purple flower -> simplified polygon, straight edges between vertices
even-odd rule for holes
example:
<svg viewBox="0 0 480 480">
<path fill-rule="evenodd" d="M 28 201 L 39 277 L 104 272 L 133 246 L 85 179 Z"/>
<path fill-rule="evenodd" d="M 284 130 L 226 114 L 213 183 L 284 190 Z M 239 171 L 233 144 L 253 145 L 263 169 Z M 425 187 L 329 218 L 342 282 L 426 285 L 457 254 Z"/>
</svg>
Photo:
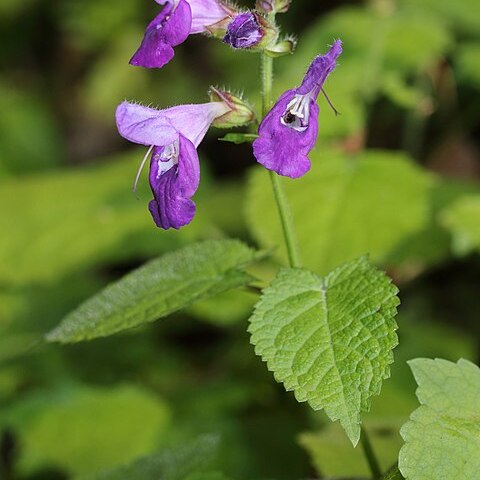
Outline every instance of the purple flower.
<svg viewBox="0 0 480 480">
<path fill-rule="evenodd" d="M 311 165 L 307 155 L 315 144 L 318 132 L 318 120 L 319 108 L 316 102 L 317 97 L 322 88 L 325 81 L 336 65 L 336 60 L 342 52 L 342 42 L 337 39 L 326 54 L 317 56 L 310 65 L 301 85 L 297 88 L 284 92 L 259 126 L 259 136 L 253 143 L 254 154 L 258 162 L 267 168 L 279 174 L 293 178 L 301 177 L 309 170 Z"/>
<path fill-rule="evenodd" d="M 149 179 L 154 198 L 149 204 L 149 209 L 157 226 L 164 229 L 173 228 L 177 229 L 189 223 L 195 214 L 195 204 L 191 199 L 198 187 L 200 176 L 198 155 L 196 149 L 214 120 L 231 111 L 230 106 L 224 102 L 211 102 L 203 104 L 178 106 L 163 110 L 159 110 L 123 101 L 118 107 L 116 113 L 117 128 L 122 136 L 131 142 L 151 146 L 141 165 L 143 165 L 152 150 Z"/>
<path fill-rule="evenodd" d="M 228 44 L 234 48 L 249 48 L 259 43 L 263 36 L 263 33 L 260 25 L 256 17 L 253 13 L 248 12 L 236 16 L 228 26 L 226 34 L 222 41 Z"/>
<path fill-rule="evenodd" d="M 130 61 L 131 65 L 149 68 L 160 68 L 169 62 L 174 56 L 173 47 L 183 43 L 189 35 L 208 31 L 209 27 L 223 21 L 231 15 L 232 11 L 218 0 L 155 0 L 158 4 L 165 5 L 163 9 L 147 27 L 142 43 Z"/>
</svg>

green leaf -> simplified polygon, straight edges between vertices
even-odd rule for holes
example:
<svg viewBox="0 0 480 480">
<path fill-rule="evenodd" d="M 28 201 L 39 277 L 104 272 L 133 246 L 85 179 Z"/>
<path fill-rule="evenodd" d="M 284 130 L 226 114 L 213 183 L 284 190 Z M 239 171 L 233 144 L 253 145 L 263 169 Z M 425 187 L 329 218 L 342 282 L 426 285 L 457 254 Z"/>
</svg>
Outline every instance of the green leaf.
<svg viewBox="0 0 480 480">
<path fill-rule="evenodd" d="M 298 402 L 308 401 L 314 410 L 323 409 L 333 421 L 339 420 L 353 444 L 357 445 L 360 435 L 360 413 L 369 410 L 372 396 L 380 392 L 382 380 L 388 377 L 393 357 L 392 349 L 397 345 L 396 325 L 394 318 L 399 301 L 396 295 L 397 289 L 386 275 L 370 265 L 364 256 L 354 261 L 340 266 L 324 278 L 303 269 L 282 269 L 276 279 L 264 290 L 261 301 L 256 305 L 249 329 L 256 353 L 260 355 L 279 382 L 283 382 L 287 391 L 293 390 Z"/>
<path fill-rule="evenodd" d="M 317 150 L 311 156 L 313 169 L 299 180 L 282 179 L 291 207 L 304 264 L 308 268 L 323 274 L 340 264 L 367 253 L 371 255 L 373 261 L 382 263 L 404 240 L 421 230 L 428 222 L 429 192 L 433 182 L 431 177 L 403 155 L 389 152 L 368 151 L 356 157 L 349 157 L 337 152 L 321 152 Z M 281 226 L 278 219 L 268 176 L 262 168 L 253 171 L 247 194 L 247 219 L 254 235 L 261 245 L 270 248 L 279 246 L 279 253 L 285 260 L 286 254 L 283 246 Z"/>
<path fill-rule="evenodd" d="M 234 240 L 218 240 L 199 243 L 165 255 L 148 263 L 108 286 L 101 292 L 88 300 L 64 318 L 60 325 L 45 336 L 49 342 L 71 343 L 105 336 L 149 322 L 165 316 L 187 306 L 197 300 L 209 297 L 233 288 L 248 284 L 252 278 L 244 272 L 243 267 L 255 259 L 256 253 L 241 242 Z"/>
<path fill-rule="evenodd" d="M 405 443 L 400 452 L 399 461 L 399 468 L 406 480 L 472 480 L 479 477 L 480 468 L 480 368 L 463 358 L 456 363 L 441 359 L 416 359 L 408 362 L 418 383 L 417 396 L 422 405 L 412 413 L 409 420 L 400 431 Z"/>
<path fill-rule="evenodd" d="M 257 134 L 241 133 L 228 133 L 223 137 L 218 139 L 219 141 L 230 142 L 236 144 L 248 143 L 252 143 L 258 136 Z"/>
<path fill-rule="evenodd" d="M 129 464 L 112 469 L 103 471 L 96 474 L 82 477 L 77 480 L 169 480 L 204 479 L 221 480 L 222 478 L 205 471 L 214 463 L 218 454 L 219 442 L 217 437 L 212 435 L 204 435 L 196 440 L 175 449 L 166 449 L 136 460 Z"/>
<path fill-rule="evenodd" d="M 13 429 L 22 446 L 19 457 L 19 468 L 22 473 L 29 473 L 48 465 L 63 469 L 72 474 L 84 474 L 111 467 L 121 462 L 127 462 L 138 456 L 147 454 L 157 448 L 160 440 L 166 436 L 170 422 L 170 411 L 166 403 L 150 392 L 133 386 L 126 385 L 107 389 L 80 387 L 37 393 L 15 403 L 9 410 L 3 409 L 0 419 L 0 426 Z"/>
<path fill-rule="evenodd" d="M 468 195 L 460 198 L 442 212 L 440 216 L 440 220 L 444 226 L 450 231 L 453 237 L 453 249 L 456 254 L 463 255 L 473 250 L 480 250 L 480 195 Z"/>
</svg>

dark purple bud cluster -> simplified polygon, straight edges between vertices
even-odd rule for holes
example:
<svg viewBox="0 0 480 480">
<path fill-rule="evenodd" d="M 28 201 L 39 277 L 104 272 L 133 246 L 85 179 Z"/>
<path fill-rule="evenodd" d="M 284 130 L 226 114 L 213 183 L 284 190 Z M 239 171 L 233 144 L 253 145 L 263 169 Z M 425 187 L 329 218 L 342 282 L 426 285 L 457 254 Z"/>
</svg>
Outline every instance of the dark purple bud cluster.
<svg viewBox="0 0 480 480">
<path fill-rule="evenodd" d="M 249 12 L 238 15 L 234 18 L 232 22 L 228 25 L 227 32 L 223 40 L 223 42 L 228 44 L 234 48 L 249 48 L 258 44 L 264 36 L 260 25 L 254 13 Z"/>
</svg>

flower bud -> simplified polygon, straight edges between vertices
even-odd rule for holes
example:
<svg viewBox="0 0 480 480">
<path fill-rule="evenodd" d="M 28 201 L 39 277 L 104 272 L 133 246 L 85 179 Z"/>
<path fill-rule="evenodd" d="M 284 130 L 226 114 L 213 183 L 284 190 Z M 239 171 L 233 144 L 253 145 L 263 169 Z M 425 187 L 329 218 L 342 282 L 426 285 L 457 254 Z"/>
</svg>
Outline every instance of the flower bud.
<svg viewBox="0 0 480 480">
<path fill-rule="evenodd" d="M 296 45 L 296 41 L 293 37 L 289 37 L 277 43 L 276 44 L 265 49 L 265 53 L 270 56 L 274 58 L 293 53 Z"/>
<path fill-rule="evenodd" d="M 256 0 L 256 9 L 262 12 L 275 14 L 278 13 L 284 13 L 288 11 L 290 5 L 292 0 Z"/>
<path fill-rule="evenodd" d="M 228 26 L 223 42 L 235 48 L 258 50 L 263 49 L 275 42 L 278 36 L 278 30 L 262 16 L 256 13 L 247 12 L 235 16 Z"/>
<path fill-rule="evenodd" d="M 236 96 L 229 92 L 218 89 L 214 87 L 211 87 L 209 93 L 210 101 L 221 101 L 227 104 L 231 110 L 213 121 L 212 125 L 221 128 L 228 128 L 246 125 L 252 122 L 255 118 L 255 114 L 251 107 L 243 100 L 240 97 Z"/>
</svg>

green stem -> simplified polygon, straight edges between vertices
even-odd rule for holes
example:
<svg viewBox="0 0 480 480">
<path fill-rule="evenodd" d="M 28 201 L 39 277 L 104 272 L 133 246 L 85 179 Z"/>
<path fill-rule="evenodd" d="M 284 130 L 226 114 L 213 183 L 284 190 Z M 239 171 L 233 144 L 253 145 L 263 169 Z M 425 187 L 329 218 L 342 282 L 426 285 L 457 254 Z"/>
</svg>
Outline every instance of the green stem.
<svg viewBox="0 0 480 480">
<path fill-rule="evenodd" d="M 293 221 L 293 216 L 279 176 L 275 172 L 271 171 L 269 173 L 273 191 L 277 205 L 281 222 L 290 267 L 301 267 L 300 258 L 295 233 Z"/>
<path fill-rule="evenodd" d="M 373 450 L 373 448 L 369 438 L 366 430 L 362 426 L 361 433 L 361 437 L 360 439 L 363 451 L 368 463 L 372 476 L 372 480 L 377 480 L 381 479 L 382 475 L 379 463 Z"/>
<path fill-rule="evenodd" d="M 270 110 L 273 82 L 273 58 L 263 53 L 262 52 L 261 58 L 262 64 L 261 68 L 262 76 L 262 116 L 265 117 Z"/>
<path fill-rule="evenodd" d="M 294 227 L 293 216 L 279 176 L 274 171 L 269 171 L 270 178 L 275 199 L 280 218 L 284 238 L 290 267 L 300 267 L 300 259 L 297 240 Z M 269 111 L 271 104 L 273 77 L 273 59 L 265 54 L 262 54 L 262 112 L 264 117 Z"/>
</svg>

